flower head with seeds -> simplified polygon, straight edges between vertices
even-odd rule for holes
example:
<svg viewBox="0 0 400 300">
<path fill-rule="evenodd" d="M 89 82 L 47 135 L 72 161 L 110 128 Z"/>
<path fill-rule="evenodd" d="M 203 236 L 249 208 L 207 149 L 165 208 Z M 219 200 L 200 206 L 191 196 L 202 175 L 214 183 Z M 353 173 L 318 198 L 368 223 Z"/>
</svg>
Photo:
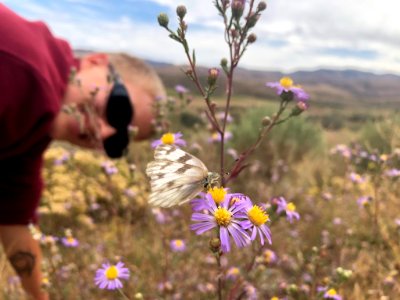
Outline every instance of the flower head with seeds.
<svg viewBox="0 0 400 300">
<path fill-rule="evenodd" d="M 287 93 L 292 92 L 296 99 L 303 102 L 309 99 L 309 95 L 302 88 L 298 86 L 295 86 L 293 80 L 289 77 L 282 77 L 279 82 L 268 82 L 267 81 L 266 86 L 273 88 L 276 90 L 278 95 L 282 95 L 283 92 Z"/>
<path fill-rule="evenodd" d="M 291 202 L 287 203 L 285 199 L 286 198 L 280 197 L 277 200 L 277 206 L 278 204 L 277 210 L 277 214 L 279 214 L 283 212 L 285 212 L 287 220 L 291 223 L 293 222 L 293 219 L 299 220 L 300 218 L 300 216 L 298 212 L 296 212 L 296 206 Z"/>
<path fill-rule="evenodd" d="M 266 224 L 269 220 L 269 216 L 264 210 L 264 209 L 257 205 L 253 205 L 253 204 L 249 197 L 242 195 L 237 199 L 244 205 L 244 209 L 237 215 L 240 217 L 245 219 L 242 224 L 243 228 L 251 232 L 251 239 L 252 241 L 256 239 L 258 234 L 260 238 L 261 245 L 264 245 L 264 238 L 266 238 L 270 244 L 272 243 L 270 230 Z M 231 201 L 236 198 L 232 197 Z"/>
<path fill-rule="evenodd" d="M 164 144 L 180 146 L 186 146 L 186 141 L 182 139 L 183 134 L 179 132 L 175 133 L 171 133 L 169 132 L 164 134 L 163 134 L 161 138 L 152 142 L 151 144 L 152 148 L 155 148 L 160 145 Z"/>
<path fill-rule="evenodd" d="M 128 268 L 124 268 L 124 263 L 118 262 L 115 266 L 108 263 L 103 264 L 101 268 L 96 271 L 95 284 L 101 289 L 107 289 L 111 290 L 123 288 L 123 285 L 120 279 L 128 279 L 130 274 Z"/>
<path fill-rule="evenodd" d="M 237 215 L 244 207 L 245 202 L 231 205 L 230 200 L 231 197 L 226 197 L 218 206 L 212 198 L 207 195 L 205 199 L 207 213 L 193 213 L 191 220 L 196 222 L 189 227 L 198 234 L 202 234 L 216 227 L 219 229 L 219 237 L 221 241 L 221 248 L 223 252 L 230 252 L 230 237 L 232 237 L 235 243 L 239 247 L 247 246 L 250 242 L 250 238 L 247 233 L 242 227 L 242 221 L 238 219 Z"/>
</svg>

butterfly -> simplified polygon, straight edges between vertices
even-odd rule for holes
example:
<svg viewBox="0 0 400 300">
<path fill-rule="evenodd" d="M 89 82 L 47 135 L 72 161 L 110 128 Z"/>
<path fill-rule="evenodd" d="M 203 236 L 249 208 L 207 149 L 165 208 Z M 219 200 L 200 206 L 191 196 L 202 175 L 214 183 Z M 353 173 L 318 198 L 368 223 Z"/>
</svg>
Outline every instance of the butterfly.
<svg viewBox="0 0 400 300">
<path fill-rule="evenodd" d="M 219 182 L 220 175 L 213 172 L 209 172 L 207 168 L 201 160 L 190 154 L 172 145 L 162 144 L 155 149 L 154 160 L 147 165 L 146 172 L 147 176 L 150 177 L 151 191 L 149 201 L 153 206 L 168 207 L 187 202 L 194 198 L 198 194 L 205 189 L 208 189 Z"/>
</svg>

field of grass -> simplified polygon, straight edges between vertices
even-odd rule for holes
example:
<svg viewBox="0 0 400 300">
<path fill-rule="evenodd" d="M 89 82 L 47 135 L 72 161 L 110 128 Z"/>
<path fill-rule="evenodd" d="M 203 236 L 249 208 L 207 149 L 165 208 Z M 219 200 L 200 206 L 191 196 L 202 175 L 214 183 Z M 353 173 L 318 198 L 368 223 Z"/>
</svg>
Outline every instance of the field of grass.
<svg viewBox="0 0 400 300">
<path fill-rule="evenodd" d="M 150 142 L 133 143 L 128 158 L 110 162 L 102 155 L 55 143 L 46 153 L 46 166 L 43 174 L 47 184 L 42 198 L 40 232 L 35 232 L 41 242 L 45 256 L 43 267 L 46 277 L 43 285 L 49 292 L 52 299 L 218 299 L 218 293 L 225 299 L 336 299 L 339 295 L 344 299 L 399 299 L 400 243 L 399 175 L 388 174 L 390 170 L 400 170 L 400 121 L 392 112 L 384 110 L 337 110 L 330 108 L 312 106 L 307 112 L 274 128 L 249 160 L 249 165 L 236 180 L 229 182 L 229 193 L 244 193 L 270 216 L 267 224 L 271 231 L 272 243 L 261 245 L 259 237 L 248 246 L 240 249 L 231 241 L 231 251 L 222 254 L 210 245 L 210 240 L 216 237 L 216 231 L 211 231 L 198 235 L 190 229 L 192 211 L 190 203 L 168 209 L 153 208 L 147 202 L 149 191 L 149 181 L 144 171 L 153 154 Z M 204 105 L 201 99 L 196 99 L 187 107 L 178 110 L 177 102 L 167 115 L 171 123 L 170 132 L 181 131 L 188 145 L 182 149 L 197 156 L 212 170 L 218 171 L 219 142 L 208 142 L 211 133 L 202 112 Z M 234 136 L 227 143 L 226 149 L 242 151 L 257 138 L 263 116 L 272 116 L 277 104 L 272 101 L 240 97 L 233 100 L 231 113 L 233 120 L 226 129 Z M 120 291 L 101 289 L 94 282 L 96 271 L 106 262 L 113 264 L 123 262 L 130 272 L 130 279 L 122 280 L 123 286 Z M 25 299 L 19 283 L 4 256 L 0 253 L 0 298 L 6 300 Z M 284 197 L 292 205 L 282 212 L 277 211 L 278 197 Z M 234 151 L 228 151 L 226 158 L 227 169 L 235 163 Z M 78 241 L 80 245 L 67 247 L 61 240 L 65 237 Z M 299 212 L 299 219 L 287 220 L 291 212 Z M 217 108 L 223 103 L 217 100 Z"/>
</svg>

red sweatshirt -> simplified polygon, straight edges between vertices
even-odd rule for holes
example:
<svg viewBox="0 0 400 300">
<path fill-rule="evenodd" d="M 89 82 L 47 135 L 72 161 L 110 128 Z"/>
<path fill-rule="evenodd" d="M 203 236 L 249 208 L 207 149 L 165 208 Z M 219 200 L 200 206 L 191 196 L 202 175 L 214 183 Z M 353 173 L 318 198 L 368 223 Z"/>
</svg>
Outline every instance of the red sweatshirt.
<svg viewBox="0 0 400 300">
<path fill-rule="evenodd" d="M 54 37 L 43 22 L 30 22 L 17 15 L 0 3 L 0 171 L 0 224 L 24 224 L 37 221 L 36 210 L 38 206 L 43 186 L 41 175 L 42 156 L 51 139 L 49 133 L 53 119 L 60 110 L 62 100 L 67 86 L 70 69 L 75 63 L 71 49 L 67 42 Z"/>
</svg>

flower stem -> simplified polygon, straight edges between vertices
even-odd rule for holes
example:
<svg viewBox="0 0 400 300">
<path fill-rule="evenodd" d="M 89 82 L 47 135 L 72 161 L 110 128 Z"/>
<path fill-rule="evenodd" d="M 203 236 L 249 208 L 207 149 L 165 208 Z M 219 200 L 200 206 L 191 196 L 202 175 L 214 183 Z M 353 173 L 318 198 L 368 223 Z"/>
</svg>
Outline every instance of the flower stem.
<svg viewBox="0 0 400 300">
<path fill-rule="evenodd" d="M 119 293 L 122 295 L 123 299 L 130 300 L 130 298 L 121 290 L 123 289 L 118 288 Z"/>
</svg>

